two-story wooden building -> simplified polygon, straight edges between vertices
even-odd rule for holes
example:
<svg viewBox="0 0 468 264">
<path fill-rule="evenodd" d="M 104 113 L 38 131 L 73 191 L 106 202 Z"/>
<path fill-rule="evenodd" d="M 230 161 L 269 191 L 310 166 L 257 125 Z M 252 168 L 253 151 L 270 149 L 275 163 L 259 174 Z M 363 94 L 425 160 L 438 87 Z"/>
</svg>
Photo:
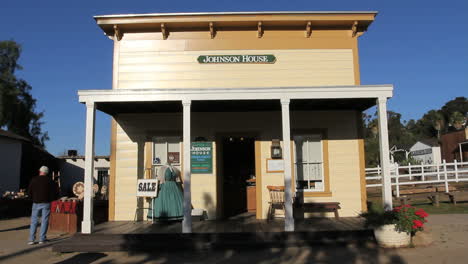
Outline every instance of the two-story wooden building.
<svg viewBox="0 0 468 264">
<path fill-rule="evenodd" d="M 95 17 L 98 25 L 113 42 L 113 88 L 106 90 L 79 90 L 79 101 L 87 105 L 86 129 L 85 208 L 82 232 L 93 232 L 91 186 L 94 149 L 94 118 L 96 109 L 113 116 L 112 131 L 110 181 L 110 220 L 133 220 L 137 206 L 144 206 L 145 200 L 136 198 L 136 183 L 138 178 L 144 178 L 148 169 L 161 166 L 170 156 L 182 172 L 184 185 L 184 211 L 183 232 L 191 232 L 191 208 L 203 209 L 209 219 L 218 219 L 231 216 L 247 210 L 246 180 L 255 179 L 253 209 L 258 219 L 266 219 L 269 203 L 268 185 L 285 185 L 285 231 L 294 230 L 293 197 L 320 202 L 332 201 L 341 203 L 341 216 L 356 216 L 366 208 L 364 147 L 361 129 L 361 112 L 378 103 L 384 175 L 388 175 L 388 142 L 386 114 L 386 102 L 393 94 L 393 85 L 360 85 L 358 37 L 363 35 L 376 16 L 376 12 L 254 12 L 232 13 L 195 13 L 108 15 Z M 391 206 L 389 179 L 385 177 L 384 199 Z M 252 187 L 248 200 L 252 199 Z"/>
</svg>

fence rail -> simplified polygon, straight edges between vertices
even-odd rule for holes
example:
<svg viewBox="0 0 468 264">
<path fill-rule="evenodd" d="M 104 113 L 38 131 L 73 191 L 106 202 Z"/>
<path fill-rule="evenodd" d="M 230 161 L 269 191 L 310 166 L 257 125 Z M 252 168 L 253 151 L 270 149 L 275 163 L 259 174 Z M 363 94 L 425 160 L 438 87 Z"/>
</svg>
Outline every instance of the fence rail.
<svg viewBox="0 0 468 264">
<path fill-rule="evenodd" d="M 434 184 L 444 184 L 445 191 L 449 193 L 449 184 L 468 181 L 468 162 L 459 162 L 455 161 L 452 163 L 446 163 L 444 159 L 443 163 L 437 164 L 428 164 L 400 166 L 398 164 L 394 164 L 390 167 L 391 181 L 392 188 L 394 187 L 396 196 L 400 197 L 400 186 L 409 185 Z M 366 168 L 366 188 L 377 187 L 382 187 L 382 179 L 381 175 L 382 171 L 380 167 L 374 168 Z"/>
</svg>

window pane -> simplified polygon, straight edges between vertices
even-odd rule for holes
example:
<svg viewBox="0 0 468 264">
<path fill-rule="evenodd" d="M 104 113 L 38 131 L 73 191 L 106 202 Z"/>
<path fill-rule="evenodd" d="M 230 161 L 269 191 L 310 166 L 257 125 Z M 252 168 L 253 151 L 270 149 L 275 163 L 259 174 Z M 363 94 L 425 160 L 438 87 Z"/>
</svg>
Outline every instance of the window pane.
<svg viewBox="0 0 468 264">
<path fill-rule="evenodd" d="M 295 152 L 297 189 L 315 190 L 318 191 L 323 190 L 323 175 L 322 148 L 321 137 L 318 135 L 308 135 L 304 136 L 294 136 Z"/>
<path fill-rule="evenodd" d="M 155 142 L 154 145 L 153 164 L 164 164 L 167 162 L 167 158 L 166 143 L 164 142 Z"/>
</svg>

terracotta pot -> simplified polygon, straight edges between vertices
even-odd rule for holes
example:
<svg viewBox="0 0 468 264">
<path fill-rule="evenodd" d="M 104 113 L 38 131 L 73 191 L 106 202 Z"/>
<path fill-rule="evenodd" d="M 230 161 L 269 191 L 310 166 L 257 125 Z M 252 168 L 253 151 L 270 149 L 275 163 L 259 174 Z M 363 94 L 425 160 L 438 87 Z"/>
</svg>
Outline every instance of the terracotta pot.
<svg viewBox="0 0 468 264">
<path fill-rule="evenodd" d="M 411 235 L 405 232 L 400 232 L 396 230 L 396 226 L 393 224 L 388 225 L 384 225 L 374 229 L 374 234 L 376 239 L 380 246 L 385 247 L 392 248 L 401 247 L 405 247 L 409 245 L 411 240 Z"/>
</svg>

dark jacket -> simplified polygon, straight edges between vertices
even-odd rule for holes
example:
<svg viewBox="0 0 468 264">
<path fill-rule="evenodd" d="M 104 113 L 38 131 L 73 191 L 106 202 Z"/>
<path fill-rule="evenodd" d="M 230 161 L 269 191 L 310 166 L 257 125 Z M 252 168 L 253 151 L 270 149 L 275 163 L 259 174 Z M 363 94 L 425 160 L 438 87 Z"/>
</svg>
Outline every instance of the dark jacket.
<svg viewBox="0 0 468 264">
<path fill-rule="evenodd" d="M 49 203 L 54 200 L 58 199 L 58 185 L 47 176 L 37 176 L 32 179 L 29 185 L 28 193 L 34 203 Z"/>
</svg>

